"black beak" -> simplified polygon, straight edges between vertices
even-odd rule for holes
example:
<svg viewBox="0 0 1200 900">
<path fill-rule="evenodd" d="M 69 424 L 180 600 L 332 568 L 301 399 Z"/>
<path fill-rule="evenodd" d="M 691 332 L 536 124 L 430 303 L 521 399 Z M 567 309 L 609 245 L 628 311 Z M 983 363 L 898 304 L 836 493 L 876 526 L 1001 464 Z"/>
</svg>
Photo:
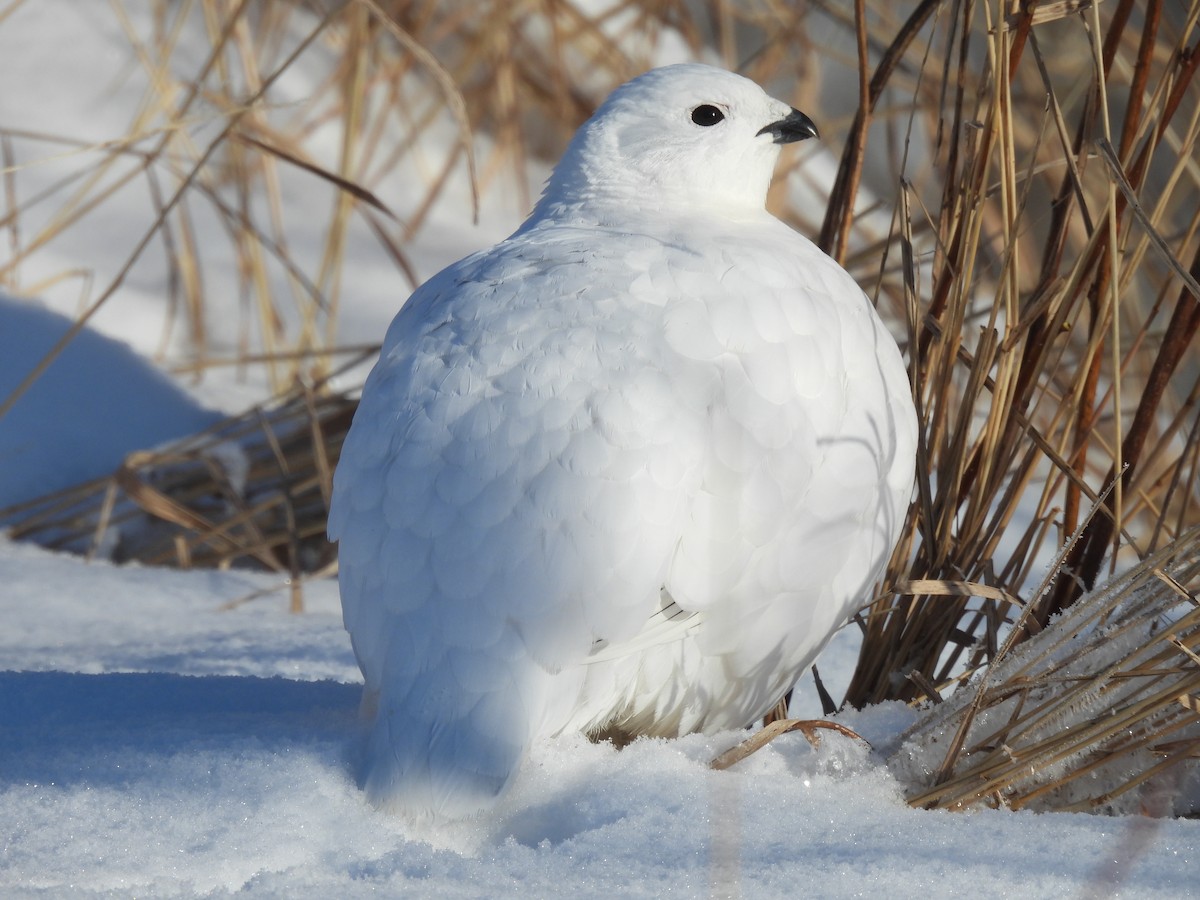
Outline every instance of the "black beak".
<svg viewBox="0 0 1200 900">
<path fill-rule="evenodd" d="M 817 128 L 810 118 L 800 111 L 793 108 L 788 116 L 761 129 L 756 135 L 771 134 L 774 143 L 779 144 L 791 143 L 813 137 L 819 137 Z"/>
</svg>

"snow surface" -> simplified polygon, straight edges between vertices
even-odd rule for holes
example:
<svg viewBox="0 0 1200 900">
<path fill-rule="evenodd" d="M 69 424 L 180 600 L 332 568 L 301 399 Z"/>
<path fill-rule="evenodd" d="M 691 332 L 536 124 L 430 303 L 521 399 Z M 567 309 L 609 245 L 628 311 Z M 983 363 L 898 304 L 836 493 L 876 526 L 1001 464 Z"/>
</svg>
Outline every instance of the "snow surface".
<svg viewBox="0 0 1200 900">
<path fill-rule="evenodd" d="M 130 346 L 86 328 L 62 351 L 0 421 L 0 508 L 113 472 L 127 453 L 198 432 L 222 418 L 216 413 L 205 409 Z M 6 398 L 70 328 L 73 320 L 37 304 L 0 294 L 0 402 Z M 104 377 L 80 377 L 91 370 Z"/>
<path fill-rule="evenodd" d="M 814 752 L 799 735 L 786 735 L 726 773 L 710 771 L 706 762 L 738 740 L 739 734 L 637 742 L 621 751 L 573 737 L 541 745 L 497 814 L 488 820 L 431 830 L 380 814 L 366 804 L 353 779 L 359 680 L 331 581 L 307 585 L 305 614 L 289 614 L 284 593 L 226 606 L 275 582 L 266 575 L 115 568 L 0 540 L 0 786 L 0 894 L 6 897 L 119 895 L 353 897 L 374 893 L 437 897 L 540 896 L 885 896 L 1088 896 L 1167 897 L 1188 895 L 1200 856 L 1200 822 L 989 812 L 962 814 L 911 810 L 887 769 L 858 745 L 832 735 Z M 897 703 L 844 718 L 871 740 L 881 741 L 909 723 L 913 714 Z"/>
<path fill-rule="evenodd" d="M 787 735 L 727 772 L 711 772 L 706 763 L 743 736 L 735 734 L 636 743 L 621 751 L 572 737 L 540 745 L 495 817 L 432 831 L 374 811 L 354 783 L 359 681 L 332 580 L 306 584 L 304 614 L 289 614 L 287 590 L 273 576 L 236 572 L 185 572 L 93 563 L 0 539 L 0 897 L 123 896 L 359 897 L 367 895 L 437 897 L 784 896 L 1181 897 L 1193 894 L 1200 854 L 1200 822 L 986 811 L 964 814 L 911 810 L 884 764 L 857 745 L 832 735 L 816 752 L 798 735 Z M 0 123 L 99 141 L 123 135 L 139 91 L 129 87 L 127 46 L 104 6 L 44 0 L 20 5 L 0 24 Z M 136 370 L 157 351 L 161 335 L 161 271 L 139 269 L 95 323 L 139 352 L 84 338 L 60 371 L 68 383 L 105 382 L 113 352 Z M 27 284 L 84 267 L 102 284 L 149 221 L 145 197 L 123 194 L 111 200 L 110 228 L 81 230 L 24 269 Z M 380 335 L 406 289 L 393 270 L 359 257 L 347 341 Z M 423 239 L 422 274 L 516 225 L 493 205 L 480 230 L 467 226 L 468 206 L 437 210 Z M 911 723 L 911 711 L 891 704 L 842 718 L 879 745 Z M 818 661 L 834 695 L 839 697 L 854 663 L 857 636 L 847 629 Z M 151 419 L 206 415 L 201 404 L 167 390 L 147 395 L 139 410 Z M 69 161 L 31 165 L 31 154 L 57 152 L 17 141 L 18 184 L 31 193 Z M 80 404 L 69 422 L 82 432 L 142 442 L 103 416 L 100 404 Z M 45 473 L 7 460 L 6 483 L 50 487 Z M 240 388 L 218 379 L 204 395 L 221 408 L 237 408 Z M 55 310 L 76 310 L 79 286 L 60 283 L 46 292 Z M 26 373 L 16 354 L 0 354 L 0 384 L 12 384 Z M 43 400 L 25 428 L 51 428 L 62 408 Z M 816 713 L 813 691 L 803 681 L 793 712 Z M 92 469 L 98 460 L 86 444 L 75 446 L 73 462 Z"/>
<path fill-rule="evenodd" d="M 1118 885 L 1122 896 L 1184 896 L 1199 853 L 1200 822 L 999 813 L 946 814 L 910 810 L 885 766 L 856 745 L 831 736 L 817 753 L 797 736 L 787 736 L 728 772 L 712 773 L 705 763 L 740 738 L 736 734 L 637 743 L 621 752 L 576 738 L 541 745 L 497 815 L 484 821 L 430 831 L 371 810 L 353 781 L 359 676 L 342 625 L 333 581 L 307 584 L 305 614 L 288 614 L 284 588 L 273 577 L 240 572 L 178 572 L 96 563 L 0 541 L 0 894 L 7 897 L 97 893 L 190 895 L 241 891 L 256 896 L 353 896 L 376 891 L 432 896 L 578 895 L 789 896 L 802 884 L 817 896 L 942 896 L 970 890 L 979 896 L 1097 894 Z M 63 382 L 104 384 L 95 374 L 151 370 L 127 350 L 87 334 L 60 363 Z M 845 718 L 879 744 L 911 722 L 913 713 L 898 704 Z M 820 659 L 828 683 L 838 695 L 854 664 L 855 634 L 847 629 Z M 152 421 L 195 412 L 178 390 L 145 391 L 141 408 Z M 113 435 L 112 418 L 102 404 L 82 404 L 69 417 L 80 432 Z M 47 402 L 29 422 L 38 441 L 59 442 L 36 430 L 63 417 L 61 408 Z M 34 456 L 26 469 L 10 460 L 5 475 L 27 486 L 42 478 Z M 0 356 L 0 384 L 15 380 L 19 354 Z M 816 714 L 814 692 L 802 684 L 795 711 Z M 75 446 L 82 463 L 94 464 L 86 445 Z"/>
</svg>

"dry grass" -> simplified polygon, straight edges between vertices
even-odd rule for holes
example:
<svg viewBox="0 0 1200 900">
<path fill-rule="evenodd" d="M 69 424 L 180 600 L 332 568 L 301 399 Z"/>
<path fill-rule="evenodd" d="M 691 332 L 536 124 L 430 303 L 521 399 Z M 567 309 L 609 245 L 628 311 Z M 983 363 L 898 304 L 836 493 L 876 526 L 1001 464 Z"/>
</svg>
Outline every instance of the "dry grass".
<svg viewBox="0 0 1200 900">
<path fill-rule="evenodd" d="M 1056 7 L 1047 4 L 1039 24 L 1000 5 L 943 4 L 929 41 L 942 50 L 925 59 L 914 122 L 925 121 L 935 138 L 936 183 L 922 192 L 902 180 L 897 206 L 898 283 L 885 276 L 882 291 L 902 296 L 908 311 L 910 356 L 923 424 L 919 493 L 885 582 L 901 590 L 878 599 L 864 616 L 865 645 L 849 698 L 855 705 L 891 697 L 913 698 L 994 654 L 1003 625 L 1023 602 L 1047 555 L 1064 545 L 1102 489 L 1112 489 L 1069 553 L 1054 584 L 1026 620 L 1029 630 L 1042 626 L 1102 575 L 1104 560 L 1146 555 L 1198 521 L 1194 403 L 1200 383 L 1189 346 L 1199 320 L 1195 291 L 1198 182 L 1195 155 L 1200 89 L 1195 80 L 1198 3 L 1166 22 L 1121 3 L 1051 19 Z M 835 235 L 848 200 L 830 207 L 826 235 Z M 857 158 L 851 145 L 842 159 L 844 171 Z M 954 585 L 930 592 L 923 581 Z M 914 236 L 919 222 L 933 239 Z"/>
<path fill-rule="evenodd" d="M 59 214 L 40 232 L 22 227 L 26 205 L 7 177 L 0 222 L 12 252 L 0 268 L 0 283 L 17 284 L 23 262 L 74 223 L 89 221 L 119 183 L 141 178 L 161 210 L 129 255 L 162 252 L 174 325 L 186 334 L 192 372 L 231 360 L 211 342 L 208 259 L 191 226 L 200 207 L 223 222 L 243 302 L 235 362 L 263 368 L 284 399 L 273 413 L 248 412 L 241 440 L 256 480 L 300 472 L 281 495 L 303 493 L 303 509 L 223 493 L 200 442 L 129 462 L 117 478 L 27 512 L 21 527 L 86 544 L 102 522 L 124 522 L 127 534 L 155 532 L 119 518 L 137 509 L 170 524 L 137 555 L 189 565 L 247 560 L 291 573 L 327 562 L 317 547 L 325 468 L 333 463 L 347 406 L 319 389 L 335 364 L 347 242 L 357 216 L 411 282 L 408 248 L 477 147 L 475 188 L 484 197 L 504 184 L 529 194 L 528 162 L 556 157 L 569 135 L 611 87 L 648 66 L 664 39 L 743 71 L 813 114 L 830 148 L 845 147 L 824 222 L 777 183 L 772 208 L 844 261 L 903 334 L 922 423 L 918 493 L 878 597 L 860 616 L 865 641 L 847 702 L 937 697 L 1046 625 L 1107 574 L 1164 552 L 1191 559 L 1200 521 L 1200 373 L 1193 336 L 1200 325 L 1200 172 L 1196 152 L 1200 118 L 1200 2 L 1012 3 L 999 0 L 785 4 L 771 2 L 628 0 L 593 18 L 564 2 L 347 2 L 323 14 L 296 0 L 240 2 L 157 3 L 158 28 L 150 38 L 129 31 L 131 55 L 147 78 L 146 101 L 124 140 L 93 148 L 56 135 L 53 143 L 93 162 L 54 194 Z M 329 209 L 313 216 L 325 251 L 315 260 L 294 254 L 280 181 L 295 171 L 330 184 Z M 961 804 L 960 780 L 981 757 L 976 748 L 940 767 L 931 803 Z M 210 43 L 189 75 L 180 75 L 179 24 L 188 16 L 203 17 Z M 289 64 L 301 55 L 324 75 L 300 98 L 281 92 Z M 119 292 L 128 268 L 87 296 L 81 323 Z M 398 172 L 412 189 L 386 214 L 374 192 Z M 1116 698 L 1112 671 L 1088 674 L 1100 696 Z M 1068 549 L 1042 593 L 1030 589 L 1062 548 Z M 323 459 L 311 441 L 267 434 L 324 434 Z M 1020 676 L 1052 683 L 1058 662 Z M 985 791 L 978 794 L 1025 802 L 1009 785 Z M 0 151 L 8 164 L 17 135 L 0 131 Z M 177 481 L 153 483 L 145 468 L 180 473 Z M 227 517 L 200 508 L 215 492 Z M 1185 654 L 1169 663 L 1186 674 L 1196 661 Z M 807 178 L 787 157 L 788 178 Z"/>
<path fill-rule="evenodd" d="M 1200 681 L 1195 653 L 1161 639 L 1179 596 L 1160 584 L 1129 597 L 1137 578 L 1119 578 L 1076 610 L 1071 606 L 1108 571 L 1138 559 L 1183 560 L 1176 576 L 1186 585 L 1196 581 L 1195 554 L 1200 551 L 1196 403 L 1200 382 L 1193 337 L 1200 322 L 1200 171 L 1196 167 L 1200 5 L 1118 4 L 919 4 L 912 17 L 930 16 L 922 35 L 939 51 L 921 57 L 920 86 L 910 94 L 913 128 L 931 135 L 936 177 L 924 186 L 902 175 L 897 199 L 898 279 L 881 278 L 882 294 L 902 297 L 908 316 L 910 362 L 922 421 L 918 494 L 885 582 L 892 587 L 863 612 L 864 643 L 847 700 L 857 705 L 890 698 L 934 698 L 989 663 L 977 687 L 958 690 L 952 708 L 935 710 L 922 725 L 924 739 L 937 739 L 939 725 L 957 721 L 957 736 L 913 802 L 955 807 L 980 801 L 1077 809 L 1105 807 L 1114 798 L 1087 794 L 1088 781 L 1132 764 L 1118 792 L 1195 757 Z M 833 253 L 852 198 L 853 170 L 870 146 L 863 126 L 853 128 L 822 236 Z M 1039 642 L 1043 657 L 1022 656 L 1018 670 L 996 664 L 1007 652 L 1069 608 L 1070 615 Z M 1103 653 L 1114 621 L 1129 621 L 1140 642 L 1115 662 Z M 1111 716 L 1101 727 L 1066 728 L 1082 695 Z M 891 78 L 885 54 L 858 115 L 861 124 Z M 1030 590 L 1047 555 L 1064 550 L 1041 591 Z M 1192 736 L 1160 758 L 1152 753 L 1177 728 Z M 1086 649 L 1061 650 L 1081 633 L 1093 635 Z"/>
<path fill-rule="evenodd" d="M 1010 641 L 984 674 L 923 717 L 890 751 L 889 767 L 913 787 L 909 801 L 916 807 L 959 809 L 979 805 L 1072 811 L 1165 814 L 1195 813 L 1182 784 L 1200 752 L 1200 600 L 1182 585 L 1200 578 L 1200 533 L 1194 530 L 1071 606 L 1056 624 L 1020 646 Z"/>
<path fill-rule="evenodd" d="M 152 451 L 130 453 L 115 474 L 51 494 L 1 512 L 13 540 L 33 540 L 46 546 L 120 561 L 136 560 L 146 564 L 224 568 L 244 564 L 279 573 L 291 589 L 293 610 L 303 609 L 301 586 L 308 577 L 327 575 L 336 570 L 335 552 L 325 536 L 333 468 L 357 404 L 356 399 L 305 383 L 290 392 L 215 425 L 204 432 Z"/>
</svg>

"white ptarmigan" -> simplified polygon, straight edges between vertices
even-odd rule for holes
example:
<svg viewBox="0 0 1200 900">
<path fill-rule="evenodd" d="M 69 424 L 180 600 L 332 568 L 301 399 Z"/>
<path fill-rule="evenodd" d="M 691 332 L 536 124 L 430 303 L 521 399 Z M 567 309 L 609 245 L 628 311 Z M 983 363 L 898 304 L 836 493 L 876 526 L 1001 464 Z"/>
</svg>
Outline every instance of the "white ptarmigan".
<svg viewBox="0 0 1200 900">
<path fill-rule="evenodd" d="M 664 736 L 747 726 L 775 703 L 869 592 L 896 540 L 913 487 L 916 420 L 900 352 L 861 289 L 842 268 L 763 208 L 779 145 L 816 135 L 812 121 L 741 76 L 691 63 L 653 70 L 618 88 L 577 133 L 528 220 L 512 236 L 441 271 L 413 294 L 392 322 L 343 448 L 335 479 L 329 532 L 339 543 L 343 616 L 365 679 L 365 707 L 372 717 L 362 781 L 373 802 L 417 816 L 460 817 L 486 808 L 509 784 L 534 740 L 569 730 Z"/>
</svg>

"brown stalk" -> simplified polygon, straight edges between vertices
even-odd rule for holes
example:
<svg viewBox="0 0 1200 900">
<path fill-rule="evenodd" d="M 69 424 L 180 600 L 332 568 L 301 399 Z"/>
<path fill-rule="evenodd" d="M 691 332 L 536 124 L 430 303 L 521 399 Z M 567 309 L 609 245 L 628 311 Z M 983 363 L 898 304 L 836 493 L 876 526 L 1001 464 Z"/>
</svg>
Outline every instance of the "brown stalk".
<svg viewBox="0 0 1200 900">
<path fill-rule="evenodd" d="M 840 262 L 844 257 L 846 247 L 836 245 L 845 231 L 843 221 L 852 218 L 858 181 L 860 177 L 867 131 L 874 108 L 892 75 L 912 41 L 928 19 L 939 6 L 942 0 L 923 0 L 905 22 L 878 64 L 869 84 L 865 105 L 860 105 L 850 132 L 852 137 L 845 145 L 841 162 L 830 196 L 826 216 L 816 244 Z"/>
<path fill-rule="evenodd" d="M 1200 303 L 1186 285 L 1180 292 L 1122 447 L 1122 458 L 1128 466 L 1120 481 L 1127 489 L 1131 486 L 1140 456 L 1154 423 L 1157 412 L 1170 380 L 1200 325 Z M 1107 507 L 1104 514 L 1095 518 L 1067 562 L 1070 571 L 1076 574 L 1084 586 L 1093 584 L 1112 539 L 1115 523 L 1114 512 Z M 1067 606 L 1080 595 L 1080 583 L 1070 579 L 1063 579 L 1040 615 L 1042 621 Z M 1200 248 L 1198 247 L 1188 274 L 1194 279 L 1200 279 Z M 1105 484 L 1116 484 L 1117 472 L 1111 467 L 1105 479 Z"/>
</svg>

